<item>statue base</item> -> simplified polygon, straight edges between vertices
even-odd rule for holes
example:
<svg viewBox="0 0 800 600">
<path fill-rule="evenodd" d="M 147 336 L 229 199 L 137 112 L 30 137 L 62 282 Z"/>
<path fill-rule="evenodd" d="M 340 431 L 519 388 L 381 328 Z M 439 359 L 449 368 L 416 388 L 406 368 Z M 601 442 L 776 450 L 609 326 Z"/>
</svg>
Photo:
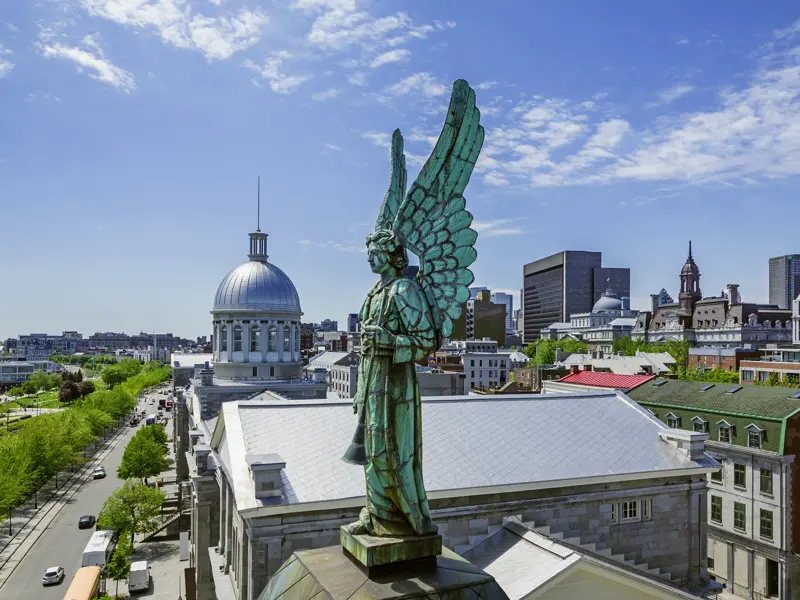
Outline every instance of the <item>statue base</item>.
<svg viewBox="0 0 800 600">
<path fill-rule="evenodd" d="M 395 600 L 415 598 L 449 600 L 508 600 L 508 596 L 491 576 L 446 548 L 442 548 L 440 555 L 426 558 L 431 560 L 430 568 L 418 569 L 418 560 L 413 559 L 390 564 L 392 571 L 368 576 L 363 566 L 339 546 L 318 549 L 295 552 L 273 576 L 266 587 L 258 596 L 258 600 L 340 600 L 349 598 Z"/>
<path fill-rule="evenodd" d="M 412 567 L 416 569 L 436 569 L 436 557 L 442 553 L 442 540 L 441 535 L 384 537 L 368 535 L 355 535 L 351 533 L 343 525 L 340 529 L 341 545 L 344 551 L 369 577 L 398 571 Z"/>
</svg>

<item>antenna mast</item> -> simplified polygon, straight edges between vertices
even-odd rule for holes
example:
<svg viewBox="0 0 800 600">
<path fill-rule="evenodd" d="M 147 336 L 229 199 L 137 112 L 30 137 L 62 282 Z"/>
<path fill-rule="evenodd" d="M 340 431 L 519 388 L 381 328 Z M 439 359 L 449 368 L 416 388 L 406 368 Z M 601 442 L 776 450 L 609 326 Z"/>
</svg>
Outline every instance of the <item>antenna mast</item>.
<svg viewBox="0 0 800 600">
<path fill-rule="evenodd" d="M 258 205 L 257 212 L 257 232 L 260 232 L 260 175 L 258 175 L 257 182 L 257 207 Z"/>
</svg>

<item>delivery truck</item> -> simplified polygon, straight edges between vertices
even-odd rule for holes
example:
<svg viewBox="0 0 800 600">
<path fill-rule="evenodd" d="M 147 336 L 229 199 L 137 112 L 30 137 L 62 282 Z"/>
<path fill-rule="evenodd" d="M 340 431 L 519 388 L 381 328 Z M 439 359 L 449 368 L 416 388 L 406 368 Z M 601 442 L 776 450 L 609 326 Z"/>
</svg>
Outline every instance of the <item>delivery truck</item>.
<svg viewBox="0 0 800 600">
<path fill-rule="evenodd" d="M 113 531 L 107 530 L 100 530 L 94 532 L 83 552 L 81 565 L 82 567 L 93 566 L 97 566 L 102 569 L 110 560 L 114 550 L 116 537 Z"/>
<path fill-rule="evenodd" d="M 130 571 L 128 579 L 128 588 L 129 592 L 140 591 L 147 591 L 150 586 L 150 567 L 148 561 L 137 561 L 130 564 Z"/>
</svg>

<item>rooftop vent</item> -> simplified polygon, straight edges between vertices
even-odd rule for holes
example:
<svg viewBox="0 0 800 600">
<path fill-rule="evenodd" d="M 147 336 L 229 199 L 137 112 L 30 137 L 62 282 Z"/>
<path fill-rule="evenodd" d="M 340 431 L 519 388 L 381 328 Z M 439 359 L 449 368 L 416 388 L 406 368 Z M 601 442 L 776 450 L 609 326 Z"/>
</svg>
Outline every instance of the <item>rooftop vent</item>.
<svg viewBox="0 0 800 600">
<path fill-rule="evenodd" d="M 245 457 L 249 466 L 254 482 L 256 497 L 261 498 L 277 496 L 281 496 L 281 471 L 285 468 L 286 464 L 279 454 L 249 454 Z"/>
<path fill-rule="evenodd" d="M 739 391 L 744 387 L 740 385 L 738 385 L 733 387 L 732 387 L 726 391 L 726 393 L 731 394 L 733 394 Z"/>
<path fill-rule="evenodd" d="M 652 384 L 657 387 L 659 387 L 667 383 L 667 380 L 665 379 L 657 381 Z"/>
<path fill-rule="evenodd" d="M 700 391 L 707 391 L 715 386 L 715 384 L 708 384 L 700 388 Z"/>
</svg>

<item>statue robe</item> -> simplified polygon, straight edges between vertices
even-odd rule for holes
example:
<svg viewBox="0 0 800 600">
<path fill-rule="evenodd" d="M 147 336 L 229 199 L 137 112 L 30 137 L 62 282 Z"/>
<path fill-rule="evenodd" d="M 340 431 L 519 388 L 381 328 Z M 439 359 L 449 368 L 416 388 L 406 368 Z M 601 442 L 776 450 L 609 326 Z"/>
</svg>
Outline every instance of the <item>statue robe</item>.
<svg viewBox="0 0 800 600">
<path fill-rule="evenodd" d="M 415 363 L 434 350 L 436 335 L 425 295 L 416 281 L 399 278 L 386 284 L 378 283 L 369 293 L 360 313 L 361 325 L 378 325 L 395 335 L 394 348 L 373 348 L 363 342 L 358 374 L 358 385 L 355 401 L 364 429 L 365 474 L 367 498 L 366 507 L 361 511 L 360 520 L 370 534 L 381 536 L 402 535 L 422 535 L 436 532 L 437 528 L 431 521 L 423 482 L 422 465 L 421 403 Z"/>
</svg>

